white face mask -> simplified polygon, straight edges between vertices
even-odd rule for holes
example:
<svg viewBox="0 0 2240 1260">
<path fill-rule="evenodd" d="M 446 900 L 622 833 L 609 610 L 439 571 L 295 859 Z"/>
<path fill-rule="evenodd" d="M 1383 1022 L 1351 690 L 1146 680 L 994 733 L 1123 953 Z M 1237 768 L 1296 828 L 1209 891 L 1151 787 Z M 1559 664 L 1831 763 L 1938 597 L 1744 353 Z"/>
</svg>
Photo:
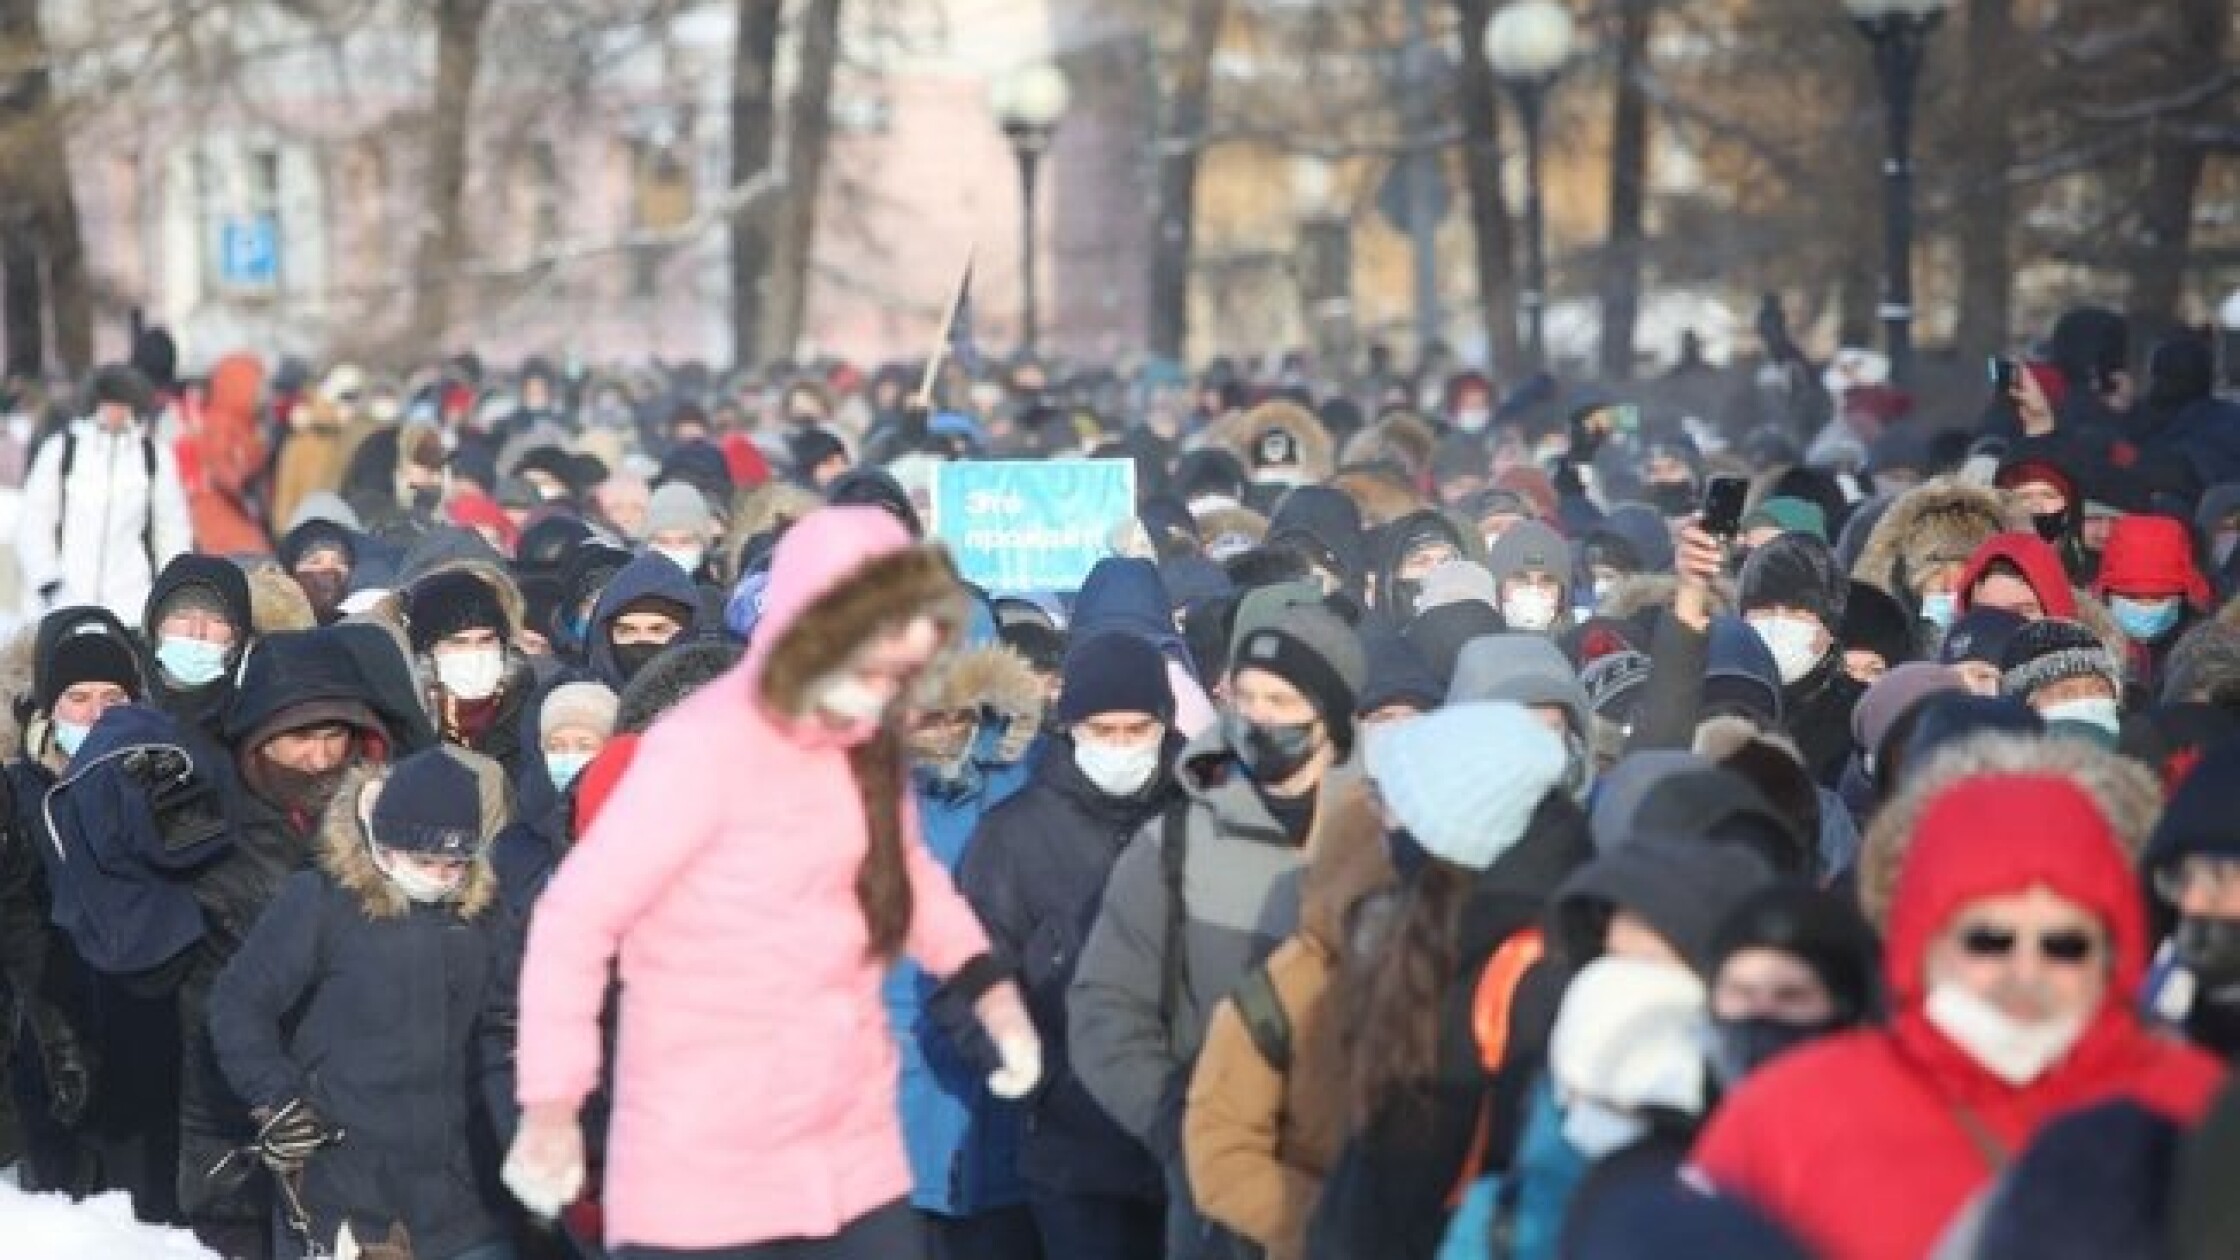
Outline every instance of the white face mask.
<svg viewBox="0 0 2240 1260">
<path fill-rule="evenodd" d="M 666 546 L 649 544 L 648 550 L 669 559 L 688 575 L 696 573 L 704 558 L 706 548 L 697 546 Z"/>
<path fill-rule="evenodd" d="M 1105 795 L 1115 797 L 1130 797 L 1141 791 L 1157 773 L 1161 746 L 1158 742 L 1137 746 L 1115 746 L 1077 740 L 1074 750 L 1075 763 L 1085 777 Z"/>
<path fill-rule="evenodd" d="M 1645 1119 L 1590 1098 L 1577 1098 L 1564 1110 L 1560 1130 L 1565 1141 L 1589 1161 L 1596 1161 L 1637 1142 L 1649 1134 L 1649 1125 Z"/>
<path fill-rule="evenodd" d="M 1470 407 L 1459 409 L 1455 414 L 1455 426 L 1459 431 L 1469 434 L 1483 433 L 1489 425 L 1491 418 L 1491 410 L 1483 407 Z"/>
<path fill-rule="evenodd" d="M 456 698 L 469 701 L 486 700 L 497 691 L 504 675 L 504 655 L 502 649 L 489 647 L 439 653 L 434 657 L 437 679 L 444 689 Z"/>
<path fill-rule="evenodd" d="M 465 870 L 449 878 L 430 877 L 407 865 L 387 858 L 377 846 L 374 851 L 376 866 L 391 883 L 411 901 L 420 904 L 437 904 L 455 896 L 465 882 Z"/>
<path fill-rule="evenodd" d="M 2045 706 L 2039 712 L 2047 723 L 2072 722 L 2093 727 L 2111 736 L 2120 735 L 2120 712 L 2117 700 L 2104 697 L 2092 697 L 2059 702 Z"/>
<path fill-rule="evenodd" d="M 1511 592 L 1502 599 L 1501 613 L 1510 630 L 1534 632 L 1548 629 L 1556 619 L 1557 601 L 1555 593 L 1543 587 L 1521 587 Z"/>
<path fill-rule="evenodd" d="M 1768 647 L 1784 685 L 1793 685 L 1810 673 L 1819 662 L 1821 654 L 1816 644 L 1821 630 L 1816 623 L 1807 619 L 1783 615 L 1771 615 L 1750 620 L 1751 625 Z"/>
<path fill-rule="evenodd" d="M 873 723 L 883 716 L 891 702 L 875 690 L 852 675 L 843 675 L 827 683 L 818 693 L 816 704 L 823 712 L 847 722 L 856 723 Z"/>
<path fill-rule="evenodd" d="M 2088 1020 L 2083 1014 L 2034 1023 L 2020 1022 L 1964 986 L 1951 982 L 1934 983 L 1924 1011 L 1929 1022 L 1986 1070 L 2013 1086 L 2023 1086 L 2037 1079 L 2066 1056 L 2085 1031 Z"/>
</svg>

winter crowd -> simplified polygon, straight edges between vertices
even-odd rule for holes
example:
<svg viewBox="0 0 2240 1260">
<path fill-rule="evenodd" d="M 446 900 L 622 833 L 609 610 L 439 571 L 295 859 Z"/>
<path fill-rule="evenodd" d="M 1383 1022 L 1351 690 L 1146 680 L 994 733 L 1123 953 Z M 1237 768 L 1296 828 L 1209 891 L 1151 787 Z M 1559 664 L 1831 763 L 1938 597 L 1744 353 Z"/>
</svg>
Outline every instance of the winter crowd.
<svg viewBox="0 0 2240 1260">
<path fill-rule="evenodd" d="M 909 405 L 912 374 L 822 363 L 727 379 L 689 368 L 603 376 L 534 360 L 502 373 L 463 355 L 403 379 L 231 355 L 186 380 L 160 331 L 71 391 L 14 397 L 0 463 L 15 493 L 0 841 L 0 1161 L 32 1192 L 115 1192 L 227 1258 L 787 1257 L 791 1260 L 2061 1260 L 2229 1260 L 2240 1255 L 2240 1095 L 2223 1081 L 2240 1025 L 2240 405 L 2217 398 L 2210 349 L 2185 337 L 2137 347 L 2121 316 L 2085 307 L 1994 373 L 1978 416 L 1925 417 L 1857 355 L 1825 375 L 1787 349 L 1726 394 L 1692 361 L 1632 394 L 1375 360 L 1340 386 L 1291 359 L 1260 372 L 949 370 L 934 410 Z M 1140 502 L 1076 591 L 984 591 L 965 582 L 927 515 L 935 470 L 950 460 L 1132 460 Z"/>
</svg>

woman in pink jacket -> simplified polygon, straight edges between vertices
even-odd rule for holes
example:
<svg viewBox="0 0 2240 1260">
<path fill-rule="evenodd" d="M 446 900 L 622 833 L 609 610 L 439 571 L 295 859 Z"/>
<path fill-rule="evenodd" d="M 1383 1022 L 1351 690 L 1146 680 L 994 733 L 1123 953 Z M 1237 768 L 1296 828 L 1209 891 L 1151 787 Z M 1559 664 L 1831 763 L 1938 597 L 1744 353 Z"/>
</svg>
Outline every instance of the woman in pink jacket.
<svg viewBox="0 0 2240 1260">
<path fill-rule="evenodd" d="M 948 999 L 975 1012 L 1001 1060 L 990 1087 L 1007 1098 L 1025 1094 L 1040 1075 L 1040 1049 L 1014 986 L 989 963 L 982 928 L 922 845 L 909 804 L 900 712 L 917 676 L 963 625 L 966 603 L 944 552 L 914 544 L 894 518 L 875 508 L 827 508 L 802 519 L 778 546 L 756 639 L 742 664 L 673 711 L 646 734 L 631 770 L 536 907 L 522 973 L 517 1092 L 524 1120 L 506 1164 L 506 1181 L 531 1209 L 550 1216 L 578 1193 L 584 1173 L 579 1109 L 600 1078 L 600 1005 L 618 952 L 623 993 L 605 1186 L 607 1244 L 621 1257 L 796 1257 L 909 1260 L 922 1255 L 895 1095 L 897 1061 L 880 1000 L 880 976 L 902 950 L 947 982 Z"/>
</svg>

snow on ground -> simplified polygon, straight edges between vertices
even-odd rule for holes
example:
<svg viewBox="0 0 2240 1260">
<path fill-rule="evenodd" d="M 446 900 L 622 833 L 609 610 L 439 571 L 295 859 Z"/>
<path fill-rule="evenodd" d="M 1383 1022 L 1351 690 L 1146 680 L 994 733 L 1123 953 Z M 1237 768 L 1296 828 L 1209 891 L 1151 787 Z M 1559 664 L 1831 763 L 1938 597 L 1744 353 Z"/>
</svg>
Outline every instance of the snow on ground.
<svg viewBox="0 0 2240 1260">
<path fill-rule="evenodd" d="M 134 1217 L 129 1196 L 117 1191 L 75 1202 L 63 1194 L 29 1194 L 17 1188 L 11 1178 L 0 1178 L 0 1235 L 7 1255 L 48 1260 L 221 1260 L 217 1255 L 200 1245 L 189 1231 L 141 1224 Z"/>
</svg>

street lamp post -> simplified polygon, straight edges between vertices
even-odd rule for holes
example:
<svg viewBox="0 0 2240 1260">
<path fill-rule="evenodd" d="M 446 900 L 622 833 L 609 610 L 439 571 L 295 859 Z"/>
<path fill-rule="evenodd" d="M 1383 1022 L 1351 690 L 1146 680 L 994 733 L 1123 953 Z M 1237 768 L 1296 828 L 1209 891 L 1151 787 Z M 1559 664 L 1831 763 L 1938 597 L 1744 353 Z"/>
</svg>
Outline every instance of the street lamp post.
<svg viewBox="0 0 2240 1260">
<path fill-rule="evenodd" d="M 1884 165 L 1885 294 L 1880 310 L 1893 382 L 1903 384 L 1911 381 L 1913 304 L 1911 273 L 1913 210 L 1912 124 L 1915 93 L 1930 34 L 1943 17 L 1950 0 L 1843 0 L 1853 20 L 1871 45 L 1885 106 L 1887 129 L 1887 153 Z"/>
<path fill-rule="evenodd" d="M 1491 65 L 1511 91 L 1517 107 L 1525 146 L 1526 246 L 1527 252 L 1525 285 L 1520 300 L 1525 310 L 1528 365 L 1536 370 L 1545 365 L 1546 252 L 1542 171 L 1542 124 L 1546 95 L 1571 53 L 1575 29 L 1571 15 L 1561 0 L 1518 0 L 1501 9 L 1488 25 L 1484 46 Z"/>
<path fill-rule="evenodd" d="M 990 105 L 1012 147 L 1019 168 L 1022 203 L 1021 255 L 1022 298 L 1021 321 L 1021 350 L 1032 354 L 1038 337 L 1037 292 L 1037 181 L 1041 159 L 1048 149 L 1057 124 L 1069 105 L 1070 89 L 1065 74 L 1054 64 L 1041 63 L 1024 67 L 997 79 L 991 87 Z"/>
</svg>

